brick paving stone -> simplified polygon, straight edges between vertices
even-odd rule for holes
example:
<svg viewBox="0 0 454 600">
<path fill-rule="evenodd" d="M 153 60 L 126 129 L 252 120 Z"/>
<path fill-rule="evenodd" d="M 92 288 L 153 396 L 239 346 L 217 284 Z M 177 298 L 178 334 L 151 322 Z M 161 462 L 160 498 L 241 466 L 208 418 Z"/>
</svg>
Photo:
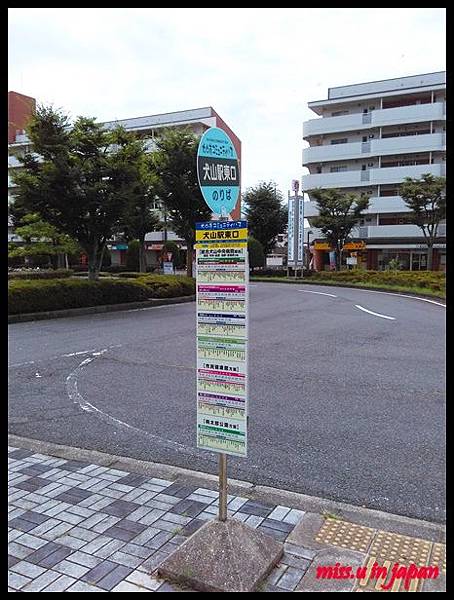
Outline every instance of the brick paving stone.
<svg viewBox="0 0 454 600">
<path fill-rule="evenodd" d="M 204 512 L 206 512 L 213 515 L 217 515 L 219 511 L 219 507 L 218 506 L 210 505 L 211 506 L 207 506 Z"/>
<path fill-rule="evenodd" d="M 137 585 L 147 589 L 147 590 L 154 591 L 159 588 L 163 584 L 162 580 L 156 578 L 148 574 L 142 572 L 138 570 L 131 572 L 126 579 L 126 581 Z"/>
<path fill-rule="evenodd" d="M 61 524 L 62 522 L 57 519 L 53 518 L 49 518 L 47 521 L 38 526 L 33 530 L 33 534 L 36 536 L 42 536 L 47 532 L 54 528 L 56 526 Z"/>
<path fill-rule="evenodd" d="M 181 501 L 178 497 L 172 496 L 165 493 L 160 493 L 155 496 L 153 500 L 166 503 L 167 504 L 175 505 Z"/>
<path fill-rule="evenodd" d="M 20 590 L 26 585 L 31 582 L 31 579 L 22 575 L 16 573 L 10 572 L 8 574 L 8 586 L 9 586 L 15 590 Z"/>
<path fill-rule="evenodd" d="M 111 560 L 125 566 L 133 568 L 137 568 L 145 559 L 141 557 L 132 555 L 126 553 L 120 550 L 115 552 L 115 553 L 111 555 L 110 560 Z"/>
<path fill-rule="evenodd" d="M 205 521 L 209 521 L 213 520 L 214 516 L 212 513 L 209 513 L 205 511 L 204 511 L 198 515 L 197 516 L 198 519 L 201 520 Z"/>
<path fill-rule="evenodd" d="M 103 589 L 109 591 L 128 576 L 133 570 L 132 568 L 126 566 L 120 565 L 113 570 L 102 579 L 96 584 Z"/>
<path fill-rule="evenodd" d="M 294 525 L 293 524 L 284 522 L 269 518 L 267 518 L 262 522 L 262 526 L 264 526 L 284 532 L 289 533 L 294 529 Z"/>
<path fill-rule="evenodd" d="M 255 528 L 259 526 L 263 521 L 263 517 L 255 515 L 256 514 L 251 514 L 245 521 L 249 526 Z"/>
<path fill-rule="evenodd" d="M 86 529 L 82 527 L 76 526 L 71 531 L 71 536 L 79 539 L 83 541 L 90 542 L 97 538 L 99 534 L 95 532 Z"/>
<path fill-rule="evenodd" d="M 143 545 L 150 541 L 153 537 L 161 532 L 160 530 L 153 527 L 147 527 L 147 529 L 145 530 L 134 539 L 134 544 L 139 545 Z"/>
<path fill-rule="evenodd" d="M 172 510 L 174 504 L 170 504 L 154 499 L 145 502 L 146 507 L 155 508 L 161 510 L 165 512 Z"/>
<path fill-rule="evenodd" d="M 162 516 L 161 521 L 168 521 L 172 523 L 185 526 L 186 525 L 192 520 L 191 517 L 185 517 L 181 515 L 177 514 L 175 514 L 172 512 L 167 512 Z M 157 521 L 155 525 L 157 528 Z"/>
<path fill-rule="evenodd" d="M 28 532 L 37 527 L 37 524 L 23 519 L 20 517 L 16 517 L 9 521 L 9 526 L 13 527 L 23 532 Z"/>
<path fill-rule="evenodd" d="M 97 584 L 100 580 L 117 567 L 119 566 L 118 563 L 108 560 L 104 560 L 97 565 L 82 576 L 81 580 L 91 584 Z"/>
<path fill-rule="evenodd" d="M 65 591 L 70 592 L 103 592 L 106 590 L 100 589 L 101 588 L 86 583 L 82 581 L 77 581 Z"/>
<path fill-rule="evenodd" d="M 219 497 L 219 493 L 218 491 L 205 488 L 197 488 L 195 491 L 196 494 L 213 498 L 215 499 Z"/>
<path fill-rule="evenodd" d="M 288 535 L 288 533 L 266 527 L 262 524 L 256 528 L 271 537 L 272 537 L 278 541 L 283 542 L 285 541 Z"/>
<path fill-rule="evenodd" d="M 146 529 L 146 526 L 136 522 L 130 521 L 124 519 L 120 521 L 115 525 L 107 529 L 104 533 L 109 536 L 118 539 L 128 542 L 132 541 L 136 537 Z"/>
<path fill-rule="evenodd" d="M 272 585 L 276 585 L 279 580 L 286 570 L 288 568 L 287 565 L 279 564 L 278 566 L 273 569 L 270 575 L 267 580 L 267 583 Z"/>
<path fill-rule="evenodd" d="M 283 591 L 283 590 L 275 585 L 270 584 L 266 584 L 266 586 L 264 590 L 266 592 L 278 592 L 282 593 Z"/>
<path fill-rule="evenodd" d="M 149 590 L 145 588 L 136 585 L 125 580 L 121 582 L 109 591 L 114 592 L 149 592 Z"/>
<path fill-rule="evenodd" d="M 106 559 L 110 557 L 113 553 L 125 546 L 125 542 L 121 540 L 112 540 L 109 542 L 94 553 L 95 556 Z"/>
<path fill-rule="evenodd" d="M 138 522 L 144 525 L 150 525 L 161 518 L 165 513 L 165 511 L 158 509 L 152 509 L 151 511 L 144 516 L 139 519 Z"/>
<path fill-rule="evenodd" d="M 150 483 L 160 485 L 164 487 L 166 487 L 170 486 L 173 482 L 171 481 L 158 478 L 152 478 L 148 481 L 150 481 Z"/>
<path fill-rule="evenodd" d="M 85 528 L 89 530 L 101 522 L 103 522 L 105 518 L 106 518 L 104 514 L 100 513 L 96 514 L 96 513 L 90 517 L 83 523 L 84 527 Z"/>
<path fill-rule="evenodd" d="M 163 486 L 148 482 L 144 483 L 140 487 L 145 489 L 146 490 L 152 491 L 157 493 L 161 493 L 162 492 L 166 489 L 165 486 Z"/>
<path fill-rule="evenodd" d="M 88 499 L 92 494 L 92 493 L 86 490 L 81 489 L 77 487 L 73 487 L 56 496 L 55 495 L 55 499 L 63 501 L 70 504 L 77 504 L 83 501 Z"/>
<path fill-rule="evenodd" d="M 28 479 L 19 483 L 16 483 L 14 487 L 23 490 L 27 491 L 32 492 L 36 491 L 38 489 L 43 488 L 49 484 L 48 480 L 37 476 Z"/>
<path fill-rule="evenodd" d="M 24 535 L 25 534 L 21 531 L 12 529 L 8 532 L 8 541 L 9 543 L 14 541 L 14 540 L 18 538 L 22 535 Z"/>
<path fill-rule="evenodd" d="M 104 496 L 100 496 L 100 500 L 99 498 L 96 502 L 91 503 L 89 506 L 92 510 L 100 511 L 102 512 L 104 507 L 109 505 L 112 501 L 112 499 L 108 497 Z M 89 498 L 87 500 L 83 502 L 89 502 Z"/>
<path fill-rule="evenodd" d="M 283 505 L 279 505 L 269 514 L 268 518 L 280 521 L 289 513 L 291 509 L 289 507 L 281 506 Z"/>
<path fill-rule="evenodd" d="M 72 525 L 77 525 L 82 522 L 86 518 L 81 516 L 73 514 L 67 511 L 61 511 L 63 512 L 59 513 L 58 518 L 64 522 L 68 523 Z"/>
<path fill-rule="evenodd" d="M 293 524 L 297 524 L 301 518 L 302 518 L 305 513 L 302 511 L 295 509 L 291 509 L 289 513 L 284 517 L 283 521 L 289 523 Z"/>
<path fill-rule="evenodd" d="M 51 529 L 41 534 L 45 539 L 51 540 L 55 540 L 60 537 L 68 533 L 73 527 L 73 525 L 68 523 L 61 523 Z"/>
<path fill-rule="evenodd" d="M 289 566 L 292 566 L 305 572 L 310 565 L 311 561 L 307 559 L 294 555 L 288 553 L 284 551 L 283 557 L 282 557 L 280 562 Z"/>
<path fill-rule="evenodd" d="M 137 474 L 129 474 L 119 479 L 115 482 L 122 485 L 126 485 L 132 487 L 136 487 L 140 486 L 148 480 L 149 479 L 145 476 Z"/>
<path fill-rule="evenodd" d="M 156 495 L 156 493 L 148 490 L 137 489 L 125 495 L 123 499 L 129 501 L 134 501 L 141 506 L 147 502 L 153 499 Z M 137 496 L 132 492 L 137 492 L 138 494 Z M 140 496 L 139 494 L 140 491 Z"/>
<path fill-rule="evenodd" d="M 146 547 L 132 543 L 127 543 L 122 548 L 122 552 L 126 553 L 130 555 L 139 557 L 143 559 L 149 558 L 154 551 L 154 549 L 150 549 Z"/>
<path fill-rule="evenodd" d="M 11 571 L 15 572 L 30 578 L 33 579 L 43 574 L 46 570 L 45 568 L 41 567 L 30 562 L 24 560 L 19 562 L 12 567 L 11 566 Z"/>
<path fill-rule="evenodd" d="M 59 466 L 62 470 L 73 471 L 77 471 L 87 466 L 87 462 L 71 460 L 69 460 Z"/>
<path fill-rule="evenodd" d="M 70 585 L 74 584 L 77 580 L 74 578 L 67 575 L 62 575 L 48 586 L 41 591 L 46 592 L 63 592 L 67 590 Z"/>
<path fill-rule="evenodd" d="M 39 561 L 39 565 L 47 568 L 51 568 L 53 567 L 63 560 L 69 557 L 74 551 L 72 548 L 64 547 L 66 546 L 62 546 L 55 551 Z"/>
<path fill-rule="evenodd" d="M 177 524 L 173 522 L 161 520 L 159 520 L 155 522 L 154 521 L 153 526 L 163 531 L 166 531 L 173 534 L 180 532 L 183 526 L 181 524 Z"/>
<path fill-rule="evenodd" d="M 241 508 L 241 512 L 262 517 L 268 517 L 269 515 L 276 507 L 275 505 L 268 505 L 251 500 L 248 500 Z"/>
<path fill-rule="evenodd" d="M 28 450 L 22 449 L 16 449 L 9 453 L 9 457 L 14 459 L 16 460 L 23 459 L 32 455 L 33 455 L 33 452 Z"/>
<path fill-rule="evenodd" d="M 172 495 L 182 499 L 186 498 L 196 490 L 198 486 L 190 486 L 175 482 L 166 488 L 166 494 Z"/>
<path fill-rule="evenodd" d="M 121 500 L 116 500 L 103 508 L 103 512 L 109 515 L 120 517 L 123 517 L 127 516 L 139 508 L 140 508 L 140 505 L 135 503 Z"/>
<path fill-rule="evenodd" d="M 79 579 L 81 577 L 90 570 L 90 567 L 83 566 L 66 560 L 62 560 L 59 564 L 55 565 L 54 570 L 67 575 L 74 577 L 75 579 Z"/>
<path fill-rule="evenodd" d="M 18 472 L 20 473 L 32 476 L 40 475 L 49 471 L 53 468 L 52 467 L 45 465 L 35 464 L 37 465 L 32 465 L 25 467 Z"/>
<path fill-rule="evenodd" d="M 160 592 L 177 592 L 182 591 L 175 585 L 173 585 L 167 582 L 165 582 L 155 591 Z"/>
<path fill-rule="evenodd" d="M 167 552 L 162 552 L 160 550 L 156 552 L 148 559 L 139 566 L 138 569 L 140 571 L 149 573 L 153 571 L 167 558 L 168 554 Z"/>
<path fill-rule="evenodd" d="M 290 566 L 286 570 L 285 572 L 279 580 L 277 586 L 285 590 L 289 591 L 293 591 L 296 587 L 299 582 L 302 578 L 305 573 L 300 570 Z"/>
<path fill-rule="evenodd" d="M 75 551 L 68 559 L 68 560 L 77 564 L 87 567 L 92 568 L 99 564 L 102 560 L 101 558 L 91 555 L 85 553 L 81 551 Z"/>
<path fill-rule="evenodd" d="M 229 509 L 236 512 L 238 510 L 249 500 L 247 498 L 239 497 L 235 497 L 229 502 L 228 503 L 228 509 Z"/>
<path fill-rule="evenodd" d="M 60 515 L 60 513 L 62 513 L 68 510 L 71 505 L 63 502 L 57 501 L 56 500 L 56 504 L 51 508 L 42 513 L 50 517 L 56 517 Z M 35 510 L 37 511 L 39 507 L 36 507 Z"/>
<path fill-rule="evenodd" d="M 138 506 L 140 507 L 128 515 L 128 519 L 136 521 L 138 521 L 145 516 L 150 513 L 152 509 L 150 507 L 144 506 Z"/>
<path fill-rule="evenodd" d="M 84 518 L 88 518 L 96 514 L 96 512 L 92 510 L 85 507 L 83 507 L 79 505 L 71 505 L 67 510 L 69 513 L 84 517 Z"/>
<path fill-rule="evenodd" d="M 100 494 L 101 494 L 108 498 L 113 499 L 119 499 L 123 497 L 124 497 L 124 492 L 110 489 L 110 486 L 108 486 L 103 489 L 104 490 L 100 490 Z"/>
<path fill-rule="evenodd" d="M 310 560 L 313 560 L 317 553 L 317 551 L 300 546 L 292 544 L 287 542 L 285 545 L 285 551 L 286 553 Z"/>
<path fill-rule="evenodd" d="M 205 521 L 195 518 L 189 523 L 184 527 L 182 529 L 180 533 L 184 536 L 188 537 L 194 533 L 203 525 Z"/>
<path fill-rule="evenodd" d="M 9 569 L 20 561 L 20 559 L 14 556 L 10 555 L 8 555 L 8 569 Z"/>
<path fill-rule="evenodd" d="M 32 592 L 39 592 L 43 590 L 43 589 L 61 576 L 61 574 L 55 571 L 48 570 L 37 578 L 33 580 L 25 586 L 23 587 L 23 591 Z"/>
<path fill-rule="evenodd" d="M 8 552 L 12 555 L 19 559 L 23 559 L 29 556 L 33 551 L 34 550 L 30 548 L 22 545 L 16 542 L 11 542 L 8 547 Z"/>
<path fill-rule="evenodd" d="M 195 517 L 201 513 L 209 504 L 186 500 L 183 500 L 174 505 L 172 512 L 178 514 L 185 516 Z"/>
<path fill-rule="evenodd" d="M 142 544 L 148 548 L 157 550 L 160 548 L 172 538 L 172 534 L 168 532 L 162 531 L 156 535 L 147 542 Z"/>
<path fill-rule="evenodd" d="M 68 547 L 74 550 L 78 550 L 85 546 L 87 542 L 78 538 L 74 537 L 70 535 L 64 535 L 60 537 L 58 537 L 58 542 L 63 544 Z"/>
<path fill-rule="evenodd" d="M 93 554 L 104 546 L 111 541 L 111 538 L 105 535 L 100 535 L 90 542 L 85 545 L 83 551 L 89 554 Z"/>
<path fill-rule="evenodd" d="M 119 517 L 110 516 L 106 516 L 102 513 L 100 514 L 102 514 L 104 518 L 99 522 L 92 527 L 93 531 L 97 532 L 98 533 L 103 533 L 113 526 L 117 524 L 122 519 Z"/>
<path fill-rule="evenodd" d="M 121 491 L 125 493 L 127 493 L 131 492 L 131 486 L 126 485 L 122 484 L 117 482 L 112 482 L 109 488 L 117 491 Z"/>
<path fill-rule="evenodd" d="M 23 498 L 19 498 L 15 500 L 14 501 L 14 506 L 17 507 L 21 508 L 25 510 L 33 509 L 37 506 L 36 502 L 32 502 L 27 500 Z"/>
</svg>

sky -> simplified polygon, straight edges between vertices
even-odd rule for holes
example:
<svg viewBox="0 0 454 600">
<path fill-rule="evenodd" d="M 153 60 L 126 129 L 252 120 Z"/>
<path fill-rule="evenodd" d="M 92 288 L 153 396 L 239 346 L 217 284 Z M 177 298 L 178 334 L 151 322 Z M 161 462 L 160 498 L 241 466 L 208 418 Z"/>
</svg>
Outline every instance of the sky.
<svg viewBox="0 0 454 600">
<path fill-rule="evenodd" d="M 302 122 L 317 116 L 306 107 L 308 102 L 327 98 L 329 87 L 445 70 L 446 21 L 444 8 L 192 8 L 9 8 L 9 70 L 8 89 L 34 97 L 39 103 L 52 104 L 74 117 L 82 115 L 105 121 L 212 106 L 242 141 L 242 191 L 263 181 L 274 181 L 286 199 L 293 178 L 300 180 L 304 170 L 302 166 Z"/>
</svg>

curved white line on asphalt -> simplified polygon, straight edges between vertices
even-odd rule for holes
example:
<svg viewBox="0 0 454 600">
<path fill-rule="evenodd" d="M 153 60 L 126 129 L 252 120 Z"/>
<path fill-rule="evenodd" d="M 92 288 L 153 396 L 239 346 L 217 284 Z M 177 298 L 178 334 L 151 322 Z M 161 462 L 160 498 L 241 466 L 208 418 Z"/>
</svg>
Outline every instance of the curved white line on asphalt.
<svg viewBox="0 0 454 600">
<path fill-rule="evenodd" d="M 328 296 L 332 297 L 337 298 L 337 296 L 333 294 L 326 293 L 314 291 L 306 290 L 297 290 L 303 293 L 310 293 L 315 294 Z"/>
<path fill-rule="evenodd" d="M 365 308 L 359 305 L 353 305 L 357 308 L 369 314 L 382 318 L 390 320 L 395 320 L 395 317 L 393 317 L 376 313 Z"/>
<path fill-rule="evenodd" d="M 364 292 L 383 294 L 402 297 L 417 300 L 419 300 L 437 305 L 446 308 L 446 304 L 441 303 L 430 299 L 414 296 L 411 296 L 406 294 L 402 294 L 390 292 L 386 292 L 375 290 L 370 290 L 358 288 L 348 288 L 346 289 L 356 290 Z"/>
<path fill-rule="evenodd" d="M 108 347 L 92 354 L 92 357 L 86 359 L 79 364 L 70 374 L 66 379 L 66 387 L 69 398 L 84 411 L 95 413 L 102 420 L 115 426 L 126 429 L 131 432 L 136 432 L 157 441 L 162 445 L 170 447 L 174 450 L 193 456 L 198 455 L 200 458 L 200 452 L 197 452 L 193 449 L 171 440 L 166 439 L 126 423 L 104 412 L 83 398 L 78 390 L 77 379 L 84 368 L 98 357 L 108 351 Z M 217 459 L 213 457 L 207 452 L 205 458 L 215 463 Z"/>
</svg>

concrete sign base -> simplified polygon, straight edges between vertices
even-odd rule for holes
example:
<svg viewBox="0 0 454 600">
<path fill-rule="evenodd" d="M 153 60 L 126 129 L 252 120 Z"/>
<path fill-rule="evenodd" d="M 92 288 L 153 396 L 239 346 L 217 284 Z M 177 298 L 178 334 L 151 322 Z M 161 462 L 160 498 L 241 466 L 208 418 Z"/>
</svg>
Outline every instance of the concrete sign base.
<svg viewBox="0 0 454 600">
<path fill-rule="evenodd" d="M 158 568 L 159 575 L 164 578 L 203 592 L 251 592 L 256 590 L 283 555 L 283 544 L 258 530 L 233 519 L 225 521 L 210 521 L 204 525 L 164 561 Z"/>
</svg>

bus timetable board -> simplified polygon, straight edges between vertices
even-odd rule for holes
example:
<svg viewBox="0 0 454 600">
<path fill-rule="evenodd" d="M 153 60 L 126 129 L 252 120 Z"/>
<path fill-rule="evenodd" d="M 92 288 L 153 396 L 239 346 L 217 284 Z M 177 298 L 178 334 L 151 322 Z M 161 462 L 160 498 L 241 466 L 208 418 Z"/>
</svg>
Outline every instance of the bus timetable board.
<svg viewBox="0 0 454 600">
<path fill-rule="evenodd" d="M 197 321 L 197 447 L 208 450 L 243 457 L 247 455 L 247 389 L 248 301 L 249 271 L 247 245 L 247 221 L 211 221 L 196 224 L 196 299 Z"/>
</svg>

